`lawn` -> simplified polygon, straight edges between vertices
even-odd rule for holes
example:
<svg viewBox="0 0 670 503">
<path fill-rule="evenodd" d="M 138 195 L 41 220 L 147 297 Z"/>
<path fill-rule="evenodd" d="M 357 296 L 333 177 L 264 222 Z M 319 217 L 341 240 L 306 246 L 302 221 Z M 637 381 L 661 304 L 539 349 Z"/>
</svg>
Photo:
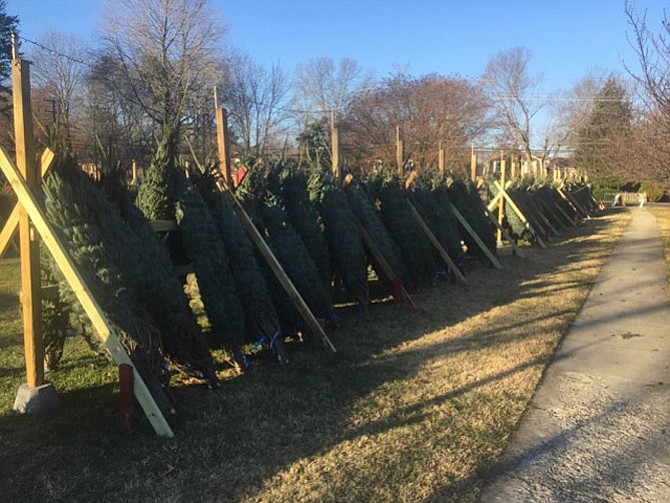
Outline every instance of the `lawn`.
<svg viewBox="0 0 670 503">
<path fill-rule="evenodd" d="M 469 287 L 445 284 L 416 293 L 417 312 L 387 304 L 374 305 L 368 315 L 344 311 L 341 328 L 328 332 L 339 352 L 330 355 L 311 342 L 290 346 L 291 362 L 282 368 L 268 361 L 259 362 L 244 376 L 228 379 L 218 392 L 185 382 L 176 389 L 179 413 L 171 421 L 177 437 L 170 440 L 158 439 L 141 416 L 130 431 L 121 427 L 115 369 L 91 352 L 81 340 L 69 338 L 61 370 L 47 374 L 61 394 L 61 407 L 43 416 L 21 417 L 10 410 L 17 386 L 24 380 L 18 304 L 18 266 L 16 258 L 0 261 L 0 492 L 3 501 L 315 501 L 473 501 L 531 397 L 551 355 L 582 305 L 605 259 L 631 218 L 625 210 L 613 209 L 554 240 L 545 251 L 534 247 L 523 260 L 502 250 L 503 272 L 475 264 L 468 278 Z"/>
</svg>

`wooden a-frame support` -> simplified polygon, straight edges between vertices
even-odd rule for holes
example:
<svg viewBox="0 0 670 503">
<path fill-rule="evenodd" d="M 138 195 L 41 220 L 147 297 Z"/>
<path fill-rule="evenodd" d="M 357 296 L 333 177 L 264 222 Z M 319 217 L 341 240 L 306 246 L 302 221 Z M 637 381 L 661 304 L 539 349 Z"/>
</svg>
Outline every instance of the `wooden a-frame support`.
<svg viewBox="0 0 670 503">
<path fill-rule="evenodd" d="M 408 199 L 406 201 L 415 219 L 424 233 L 438 253 L 442 260 L 446 263 L 453 273 L 458 282 L 464 285 L 468 284 L 461 272 L 446 251 L 413 204 Z"/>
<path fill-rule="evenodd" d="M 562 197 L 568 201 L 573 207 L 577 212 L 579 214 L 584 218 L 589 219 L 590 217 L 589 213 L 577 200 L 570 192 L 570 191 L 559 188 L 558 190 Z"/>
<path fill-rule="evenodd" d="M 16 204 L 10 213 L 2 228 L 0 231 L 0 258 L 2 258 L 13 241 L 13 237 L 18 230 L 19 222 L 19 204 Z M 42 179 L 46 175 L 51 165 L 54 156 L 53 152 L 47 149 L 43 153 L 40 161 L 41 175 Z"/>
<path fill-rule="evenodd" d="M 498 259 L 492 253 L 470 225 L 465 218 L 454 204 L 450 202 L 450 209 L 459 222 L 473 239 L 494 267 L 497 269 L 503 270 L 504 268 Z"/>
<path fill-rule="evenodd" d="M 226 174 L 222 173 L 223 177 L 217 180 L 217 185 L 225 200 L 237 216 L 250 238 L 254 243 L 284 289 L 310 330 L 322 341 L 326 348 L 335 353 L 336 348 L 326 334 L 322 326 L 318 321 L 286 273 L 278 260 L 261 234 L 256 227 L 244 208 L 232 192 L 229 184 L 225 179 Z M 225 115 L 217 112 L 216 116 L 217 128 L 217 139 L 219 143 L 219 152 L 227 152 L 227 128 L 225 122 Z M 217 110 L 219 105 L 215 103 Z"/>
<path fill-rule="evenodd" d="M 502 234 L 512 247 L 515 253 L 521 258 L 526 258 L 525 252 L 518 246 L 513 238 L 505 227 L 499 223 L 497 218 L 485 207 L 484 210 L 485 214 Z"/>
<path fill-rule="evenodd" d="M 363 244 L 366 246 L 381 268 L 381 272 L 385 275 L 387 280 L 393 285 L 395 290 L 396 286 L 399 290 L 397 293 L 394 289 L 394 296 L 397 295 L 396 302 L 405 304 L 416 310 L 416 305 L 409 293 L 406 290 L 402 282 L 372 239 L 358 219 L 359 218 L 353 217 L 362 239 Z"/>
<path fill-rule="evenodd" d="M 506 190 L 494 179 L 493 184 L 499 191 L 489 203 L 487 209 L 492 212 L 496 207 L 498 205 L 499 199 L 504 197 L 508 204 L 521 220 L 524 226 L 533 236 L 538 244 L 542 248 L 546 248 L 547 246 L 525 216 L 518 207 Z"/>
<path fill-rule="evenodd" d="M 46 218 L 35 197 L 10 159 L 4 148 L 0 147 L 0 167 L 10 183 L 18 198 L 21 206 L 25 209 L 40 237 L 75 294 L 92 323 L 97 333 L 108 349 L 112 357 L 117 364 L 126 364 L 133 367 L 135 396 L 157 434 L 166 437 L 174 437 L 173 432 L 143 380 L 135 368 L 125 349 L 121 344 L 105 314 L 97 303 L 86 283 L 75 267 L 74 263 Z M 46 159 L 53 159 L 53 154 L 47 154 Z"/>
</svg>

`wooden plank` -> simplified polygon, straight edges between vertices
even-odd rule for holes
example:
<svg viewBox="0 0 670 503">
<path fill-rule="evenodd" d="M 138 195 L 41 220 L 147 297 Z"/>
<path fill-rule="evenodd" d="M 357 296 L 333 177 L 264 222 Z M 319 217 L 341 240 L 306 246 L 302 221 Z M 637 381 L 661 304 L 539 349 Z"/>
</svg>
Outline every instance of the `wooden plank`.
<svg viewBox="0 0 670 503">
<path fill-rule="evenodd" d="M 405 182 L 404 185 L 405 190 L 409 190 L 410 187 L 419 172 L 416 169 L 412 171 L 411 172 Z"/>
<path fill-rule="evenodd" d="M 400 179 L 404 176 L 404 144 L 401 138 L 400 131 L 400 127 L 398 124 L 396 127 L 396 155 L 397 173 Z"/>
<path fill-rule="evenodd" d="M 327 348 L 333 352 L 336 352 L 336 348 L 327 336 L 321 325 L 313 314 L 308 306 L 283 269 L 280 263 L 238 200 L 226 186 L 218 186 L 225 199 L 238 217 L 243 226 L 286 292 L 312 332 L 319 337 Z"/>
<path fill-rule="evenodd" d="M 450 203 L 450 207 L 452 211 L 455 216 L 470 235 L 486 256 L 495 268 L 502 270 L 504 268 L 497 258 L 491 252 L 486 246 L 481 239 L 453 203 Z"/>
<path fill-rule="evenodd" d="M 442 140 L 439 141 L 438 150 L 438 174 L 440 178 L 443 178 L 445 173 L 445 149 L 444 149 Z"/>
<path fill-rule="evenodd" d="M 104 313 L 92 295 L 90 290 L 76 268 L 68 253 L 51 226 L 46 219 L 34 196 L 9 158 L 4 148 L 0 146 L 0 167 L 16 193 L 19 201 L 26 210 L 43 241 L 92 323 L 98 335 L 106 345 L 114 361 L 119 365 L 123 363 L 133 366 L 134 375 L 134 394 L 158 436 L 173 437 L 174 434 L 155 401 L 112 328 Z"/>
<path fill-rule="evenodd" d="M 505 238 L 510 244 L 517 255 L 522 258 L 526 258 L 525 252 L 518 246 L 513 238 L 505 227 L 499 223 L 497 218 L 487 209 L 485 209 L 485 213 L 487 216 L 501 232 Z"/>
<path fill-rule="evenodd" d="M 556 209 L 561 215 L 565 221 L 570 223 L 573 227 L 577 227 L 577 222 L 571 218 L 570 217 L 560 205 L 555 202 L 557 201 L 552 201 L 553 204 Z"/>
<path fill-rule="evenodd" d="M 410 295 L 406 290 L 400 279 L 392 268 L 388 263 L 383 255 L 377 246 L 371 238 L 358 219 L 354 217 L 357 226 L 364 244 L 368 249 L 379 265 L 387 280 L 393 285 L 397 283 L 400 286 L 401 298 L 395 300 L 397 301 L 407 303 L 411 308 L 416 309 L 416 305 Z"/>
<path fill-rule="evenodd" d="M 500 229 L 502 227 L 502 223 L 504 219 L 504 205 L 505 199 L 500 197 L 498 205 L 498 222 L 500 225 L 497 232 L 497 242 L 500 243 L 502 242 L 502 233 Z M 506 172 L 506 162 L 504 157 L 501 152 L 501 165 L 500 180 L 500 184 L 503 188 L 505 186 Z"/>
<path fill-rule="evenodd" d="M 506 199 L 510 206 L 520 219 L 524 225 L 531 233 L 540 247 L 542 248 L 546 248 L 546 245 L 533 227 L 525 216 L 521 211 L 508 193 L 504 190 L 502 188 L 498 182 L 494 180 L 493 182 L 500 192 L 501 195 Z"/>
<path fill-rule="evenodd" d="M 219 167 L 225 181 L 228 186 L 232 186 L 233 181 L 229 147 L 227 140 L 228 136 L 227 131 L 227 111 L 219 106 L 218 101 L 217 90 L 215 86 L 214 91 L 215 113 L 217 132 L 217 139 L 219 163 Z"/>
<path fill-rule="evenodd" d="M 567 200 L 568 200 L 575 210 L 584 218 L 590 218 L 588 212 L 583 207 L 569 191 L 564 191 L 559 188 L 558 190 L 561 195 Z"/>
<path fill-rule="evenodd" d="M 341 183 L 342 178 L 342 174 L 341 167 L 339 161 L 339 128 L 335 125 L 334 111 L 331 115 L 331 140 L 332 146 L 331 165 L 332 173 L 338 185 Z"/>
<path fill-rule="evenodd" d="M 0 257 L 3 257 L 9 247 L 12 246 L 15 251 L 19 251 L 18 248 L 14 242 L 14 238 L 18 229 L 19 219 L 19 209 L 17 204 L 12 210 L 0 232 Z"/>
<path fill-rule="evenodd" d="M 446 251 L 413 204 L 408 200 L 406 201 L 412 212 L 415 219 L 442 259 L 449 267 L 453 272 L 458 282 L 464 285 L 468 284 L 466 280 L 456 265 Z"/>
<path fill-rule="evenodd" d="M 11 246 L 16 252 L 20 251 L 13 241 L 13 237 L 18 230 L 19 220 L 19 209 L 18 205 L 15 205 L 0 232 L 0 258 L 4 256 L 9 246 Z M 41 174 L 42 178 L 46 175 L 52 164 L 55 155 L 48 147 L 42 154 L 40 162 Z"/>
</svg>

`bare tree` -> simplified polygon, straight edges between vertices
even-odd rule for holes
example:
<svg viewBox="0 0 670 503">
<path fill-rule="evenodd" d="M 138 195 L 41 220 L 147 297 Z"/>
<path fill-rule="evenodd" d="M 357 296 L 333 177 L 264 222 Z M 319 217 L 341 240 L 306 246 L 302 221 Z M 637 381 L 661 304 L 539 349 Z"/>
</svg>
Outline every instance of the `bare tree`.
<svg viewBox="0 0 670 503">
<path fill-rule="evenodd" d="M 84 41 L 75 35 L 54 31 L 48 31 L 38 39 L 40 46 L 36 46 L 30 56 L 33 62 L 33 73 L 37 86 L 41 88 L 43 93 L 42 99 L 50 102 L 51 122 L 56 126 L 62 126 L 65 138 L 71 139 L 72 114 L 75 108 L 80 108 L 83 91 L 86 69 L 84 61 L 87 57 L 89 49 Z"/>
<path fill-rule="evenodd" d="M 470 143 L 490 128 L 490 103 L 478 87 L 465 79 L 431 74 L 416 78 L 401 74 L 383 81 L 374 89 L 358 95 L 351 104 L 349 112 L 342 120 L 342 155 L 351 163 L 368 164 L 377 160 L 392 164 L 395 157 L 395 145 L 396 127 L 400 127 L 407 155 L 416 163 L 422 166 L 437 164 L 438 144 L 441 140 L 447 156 L 447 164 L 456 163 L 464 156 Z"/>
<path fill-rule="evenodd" d="M 153 121 L 163 128 L 163 134 L 177 135 L 184 118 L 183 114 L 190 95 L 200 88 L 213 86 L 202 77 L 210 74 L 209 70 L 215 62 L 214 52 L 224 33 L 221 23 L 207 0 L 106 0 L 103 17 L 102 36 L 118 61 L 121 75 L 125 82 L 118 88 L 123 92 L 129 91 L 125 98 L 136 102 Z"/>
<path fill-rule="evenodd" d="M 481 79 L 482 86 L 494 101 L 498 112 L 501 118 L 501 126 L 509 136 L 513 138 L 530 163 L 532 156 L 531 146 L 533 141 L 532 120 L 546 104 L 546 100 L 539 95 L 540 86 L 544 77 L 540 75 L 534 76 L 530 74 L 529 64 L 532 58 L 532 51 L 524 47 L 515 47 L 495 54 L 490 60 Z"/>
<path fill-rule="evenodd" d="M 665 189 L 670 190 L 670 148 L 666 147 L 670 144 L 670 21 L 664 11 L 659 32 L 653 31 L 647 23 L 646 12 L 640 14 L 631 3 L 626 2 L 626 14 L 632 30 L 631 44 L 637 55 L 639 66 L 637 71 L 627 67 L 628 72 L 644 89 L 645 110 L 640 122 L 636 137 L 638 148 L 637 164 L 641 167 L 640 178 L 660 183 Z"/>
<path fill-rule="evenodd" d="M 372 73 L 364 71 L 356 60 L 349 58 L 341 58 L 337 64 L 332 58 L 321 57 L 296 65 L 294 85 L 294 104 L 296 108 L 313 112 L 304 114 L 300 116 L 302 124 L 315 120 L 329 114 L 333 111 L 340 115 L 344 115 L 356 93 L 369 86 L 372 81 Z"/>
<path fill-rule="evenodd" d="M 229 70 L 228 79 L 224 87 L 223 100 L 229 111 L 232 129 L 238 136 L 242 154 L 261 157 L 267 154 L 274 141 L 275 146 L 282 131 L 286 114 L 282 107 L 288 95 L 289 82 L 285 73 L 278 65 L 274 65 L 269 70 L 257 64 L 247 54 L 237 53 L 230 57 L 228 64 Z"/>
</svg>

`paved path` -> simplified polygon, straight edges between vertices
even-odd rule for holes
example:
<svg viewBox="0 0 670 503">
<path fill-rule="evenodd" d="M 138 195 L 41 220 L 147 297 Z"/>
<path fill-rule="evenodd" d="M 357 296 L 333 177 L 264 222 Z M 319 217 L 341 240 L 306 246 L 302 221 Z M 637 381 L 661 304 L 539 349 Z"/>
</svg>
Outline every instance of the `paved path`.
<svg viewBox="0 0 670 503">
<path fill-rule="evenodd" d="M 594 287 L 569 333 L 554 357 L 534 398 L 526 411 L 493 479 L 480 496 L 481 503 L 548 502 L 670 502 L 670 303 L 663 261 L 659 229 L 653 216 L 644 209 L 632 209 L 632 222 L 602 270 Z"/>
</svg>

